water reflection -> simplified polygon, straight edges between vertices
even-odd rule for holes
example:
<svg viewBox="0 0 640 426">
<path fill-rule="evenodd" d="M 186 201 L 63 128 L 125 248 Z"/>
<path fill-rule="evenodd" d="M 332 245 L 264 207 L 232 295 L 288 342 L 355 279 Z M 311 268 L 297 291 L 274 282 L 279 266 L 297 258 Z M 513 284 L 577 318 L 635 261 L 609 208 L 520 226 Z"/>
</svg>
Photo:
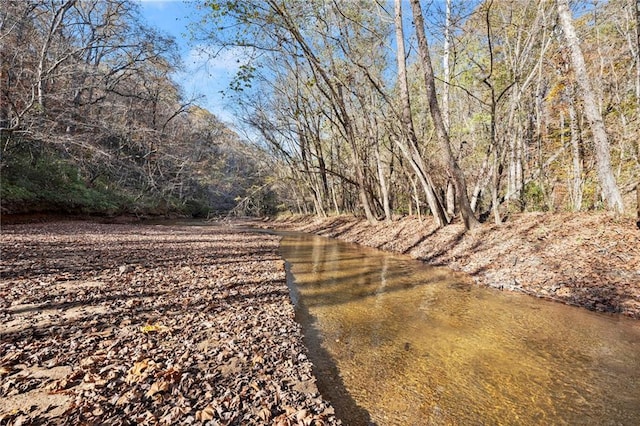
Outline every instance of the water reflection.
<svg viewBox="0 0 640 426">
<path fill-rule="evenodd" d="M 348 425 L 372 422 L 380 425 L 461 424 L 640 424 L 640 324 L 636 321 L 600 314 L 524 296 L 477 288 L 465 276 L 440 268 L 430 268 L 410 259 L 319 237 L 289 234 L 282 240 L 281 253 L 290 265 L 300 297 L 297 303 L 298 314 L 312 347 L 321 391 L 338 406 L 338 413 Z"/>
</svg>

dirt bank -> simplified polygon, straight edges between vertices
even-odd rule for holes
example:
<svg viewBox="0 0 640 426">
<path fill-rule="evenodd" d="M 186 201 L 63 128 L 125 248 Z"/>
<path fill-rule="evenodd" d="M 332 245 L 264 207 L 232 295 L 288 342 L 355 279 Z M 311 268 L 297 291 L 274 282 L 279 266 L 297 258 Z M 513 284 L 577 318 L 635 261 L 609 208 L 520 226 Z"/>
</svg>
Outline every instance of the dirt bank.
<svg viewBox="0 0 640 426">
<path fill-rule="evenodd" d="M 331 406 L 319 396 L 286 285 L 284 264 L 277 254 L 277 237 L 244 233 L 221 227 L 126 225 L 100 224 L 74 221 L 3 226 L 1 236 L 0 285 L 0 424 L 190 424 L 211 420 L 211 424 L 280 424 L 285 425 L 338 424 Z"/>
<path fill-rule="evenodd" d="M 501 226 L 486 224 L 475 230 L 466 233 L 462 224 L 454 224 L 438 230 L 430 219 L 404 218 L 390 223 L 368 224 L 365 220 L 344 216 L 321 219 L 314 217 L 285 217 L 272 222 L 270 226 L 319 234 L 394 252 L 404 253 L 433 265 L 446 266 L 469 273 L 479 285 L 520 292 L 598 311 L 619 313 L 640 319 L 640 232 L 632 219 L 616 220 L 605 214 L 551 214 L 531 213 L 513 216 Z"/>
</svg>

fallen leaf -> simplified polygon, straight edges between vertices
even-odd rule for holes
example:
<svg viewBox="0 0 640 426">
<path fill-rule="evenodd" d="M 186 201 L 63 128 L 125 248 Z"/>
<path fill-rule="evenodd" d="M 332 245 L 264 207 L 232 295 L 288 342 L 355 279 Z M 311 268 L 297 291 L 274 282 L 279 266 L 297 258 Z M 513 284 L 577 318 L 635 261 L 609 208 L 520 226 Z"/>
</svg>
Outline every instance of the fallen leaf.
<svg viewBox="0 0 640 426">
<path fill-rule="evenodd" d="M 195 415 L 196 420 L 201 421 L 206 421 L 211 420 L 213 419 L 215 415 L 215 411 L 213 407 L 209 404 L 202 410 L 196 412 L 196 417 Z"/>
<path fill-rule="evenodd" d="M 150 359 L 147 358 L 135 363 L 133 367 L 129 371 L 125 380 L 129 384 L 135 383 L 135 382 L 139 381 L 142 376 L 148 374 L 152 368 L 150 368 Z"/>
<path fill-rule="evenodd" d="M 160 392 L 164 392 L 169 390 L 169 383 L 165 381 L 161 380 L 153 383 L 150 388 L 146 394 L 146 397 L 151 397 L 157 393 Z"/>
<path fill-rule="evenodd" d="M 264 363 L 264 359 L 261 354 L 255 354 L 252 359 L 252 363 L 254 366 L 258 364 L 262 364 Z"/>
<path fill-rule="evenodd" d="M 177 382 L 182 376 L 182 372 L 179 370 L 175 368 L 171 367 L 171 368 L 156 374 L 156 378 L 162 377 L 170 382 Z"/>
<path fill-rule="evenodd" d="M 258 412 L 257 414 L 259 418 L 265 422 L 267 422 L 270 420 L 271 416 L 271 410 L 266 407 L 263 406 Z"/>
<path fill-rule="evenodd" d="M 134 390 L 129 390 L 118 398 L 115 403 L 116 406 L 121 406 L 126 405 L 133 401 L 137 400 L 139 397 L 139 393 Z"/>
<path fill-rule="evenodd" d="M 144 326 L 140 327 L 140 331 L 141 331 L 146 334 L 153 333 L 160 333 L 165 332 L 170 330 L 169 327 L 164 326 L 161 324 L 157 323 L 152 325 L 148 324 Z"/>
</svg>

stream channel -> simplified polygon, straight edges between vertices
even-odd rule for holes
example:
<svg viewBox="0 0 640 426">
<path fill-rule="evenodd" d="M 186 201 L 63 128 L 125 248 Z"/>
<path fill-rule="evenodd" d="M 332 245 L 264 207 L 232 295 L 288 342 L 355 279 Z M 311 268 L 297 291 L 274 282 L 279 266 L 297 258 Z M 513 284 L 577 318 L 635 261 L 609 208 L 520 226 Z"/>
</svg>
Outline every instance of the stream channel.
<svg viewBox="0 0 640 426">
<path fill-rule="evenodd" d="M 410 258 L 321 237 L 297 233 L 281 232 L 281 254 L 287 263 L 288 283 L 322 395 L 331 402 L 345 425 L 503 424 L 640 425 L 640 322 L 619 316 L 596 313 L 523 295 L 482 288 L 474 285 L 469 277 L 444 268 L 433 268 Z"/>
</svg>

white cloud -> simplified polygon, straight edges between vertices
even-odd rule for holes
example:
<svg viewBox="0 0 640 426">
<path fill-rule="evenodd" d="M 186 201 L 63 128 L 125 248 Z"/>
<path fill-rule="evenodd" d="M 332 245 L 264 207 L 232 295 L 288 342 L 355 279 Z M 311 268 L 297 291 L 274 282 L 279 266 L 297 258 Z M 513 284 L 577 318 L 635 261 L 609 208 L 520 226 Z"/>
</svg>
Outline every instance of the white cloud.
<svg viewBox="0 0 640 426">
<path fill-rule="evenodd" d="M 140 3 L 145 7 L 149 7 L 157 9 L 162 10 L 166 8 L 168 4 L 173 2 L 173 0 L 136 0 Z"/>
<path fill-rule="evenodd" d="M 231 124 L 236 123 L 232 110 L 226 105 L 226 101 L 220 92 L 227 91 L 230 83 L 247 57 L 246 53 L 240 48 L 227 49 L 219 51 L 209 45 L 204 44 L 188 47 L 188 23 L 198 19 L 203 12 L 197 8 L 194 2 L 187 2 L 183 0 L 134 0 L 139 2 L 143 14 L 149 23 L 176 37 L 183 61 L 184 69 L 173 75 L 173 80 L 182 87 L 185 98 L 190 100 L 195 98 L 198 105 L 210 111 L 224 121 Z"/>
<path fill-rule="evenodd" d="M 235 48 L 229 48 L 221 50 L 214 47 L 204 45 L 200 45 L 191 49 L 186 58 L 187 66 L 201 67 L 205 67 L 211 70 L 218 71 L 236 72 L 243 63 L 247 61 L 248 55 L 245 49 L 237 47 Z"/>
<path fill-rule="evenodd" d="M 201 45 L 192 48 L 185 56 L 185 70 L 175 76 L 188 98 L 206 97 L 202 100 L 196 102 L 217 116 L 223 121 L 230 124 L 235 122 L 234 115 L 225 105 L 222 92 L 226 92 L 229 88 L 229 84 L 235 76 L 241 65 L 245 63 L 248 58 L 247 52 L 241 48 L 232 48 L 219 51 L 212 47 Z"/>
</svg>

